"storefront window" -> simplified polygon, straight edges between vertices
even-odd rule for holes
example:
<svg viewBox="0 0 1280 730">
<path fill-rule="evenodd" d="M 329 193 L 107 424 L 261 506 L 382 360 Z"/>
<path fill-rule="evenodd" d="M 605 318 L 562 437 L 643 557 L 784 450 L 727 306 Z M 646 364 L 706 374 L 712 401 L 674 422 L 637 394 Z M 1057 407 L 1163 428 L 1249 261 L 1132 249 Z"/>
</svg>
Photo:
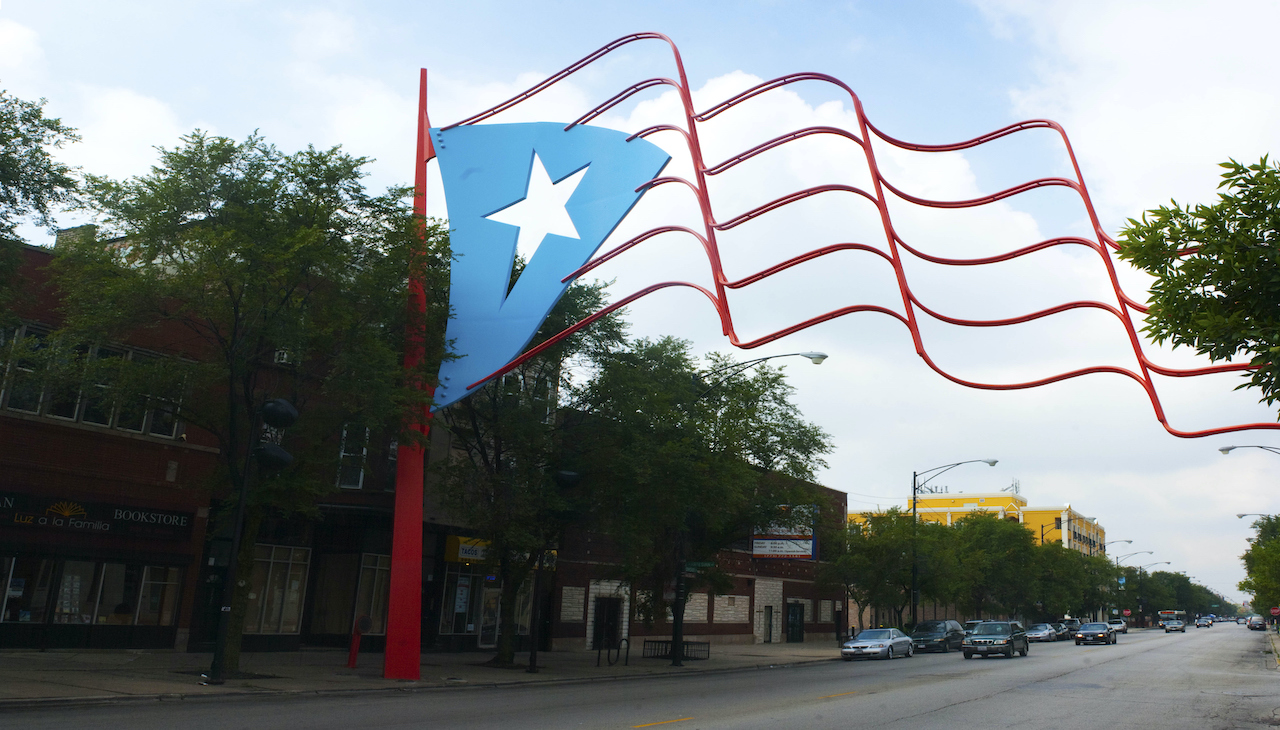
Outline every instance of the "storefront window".
<svg viewBox="0 0 1280 730">
<path fill-rule="evenodd" d="M 93 561 L 65 561 L 53 614 L 53 623 L 64 624 L 86 624 L 91 623 L 98 597 L 97 566 Z"/>
<path fill-rule="evenodd" d="M 108 625 L 132 625 L 136 613 L 138 593 L 142 582 L 143 566 L 108 563 L 103 566 L 101 581 L 102 586 L 97 610 L 96 623 Z"/>
<path fill-rule="evenodd" d="M 255 546 L 255 565 L 246 613 L 244 632 L 252 634 L 290 634 L 299 632 L 302 603 L 305 593 L 307 572 L 310 550 L 306 548 L 296 548 L 260 544 Z"/>
<path fill-rule="evenodd" d="M 55 561 L 36 558 L 19 558 L 7 558 L 7 589 L 5 595 L 3 612 L 0 619 L 6 622 L 24 622 L 43 623 L 46 619 L 50 589 Z"/>
<path fill-rule="evenodd" d="M 468 634 L 475 633 L 479 610 L 478 591 L 472 590 L 480 580 L 479 576 L 468 574 L 459 574 L 456 569 L 451 569 L 446 577 L 444 601 L 441 613 L 441 634 Z"/>
<path fill-rule="evenodd" d="M 168 626 L 173 624 L 177 614 L 179 590 L 181 583 L 181 569 L 175 567 L 147 566 L 143 574 L 142 590 L 138 608 L 136 624 L 151 626 Z"/>
<path fill-rule="evenodd" d="M 367 634 L 385 634 L 388 602 L 389 598 L 389 583 L 391 559 L 389 555 L 363 554 L 360 579 L 356 604 L 355 617 L 368 616 L 372 622 L 372 627 Z"/>
<path fill-rule="evenodd" d="M 56 560 L 20 557 L 16 558 L 0 558 L 0 576 L 6 579 L 7 590 L 0 604 L 0 623 L 31 623 L 170 626 L 175 625 L 183 570 L 176 567 L 132 565 L 72 560 Z"/>
</svg>

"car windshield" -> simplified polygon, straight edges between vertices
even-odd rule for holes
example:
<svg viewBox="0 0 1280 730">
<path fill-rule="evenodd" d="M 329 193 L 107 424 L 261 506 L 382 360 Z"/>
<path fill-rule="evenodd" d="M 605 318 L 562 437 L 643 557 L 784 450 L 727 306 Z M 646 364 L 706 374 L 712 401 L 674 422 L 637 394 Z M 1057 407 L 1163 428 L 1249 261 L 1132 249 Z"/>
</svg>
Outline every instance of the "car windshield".
<svg viewBox="0 0 1280 730">
<path fill-rule="evenodd" d="M 876 629 L 874 630 L 865 630 L 858 634 L 857 639 L 860 640 L 881 640 L 891 638 L 891 632 L 887 629 Z"/>
<path fill-rule="evenodd" d="M 1052 630 L 1053 627 L 1050 624 L 1036 624 L 1030 627 L 1030 630 L 1035 631 L 1039 631 Z"/>
<path fill-rule="evenodd" d="M 1008 624 L 1000 623 L 983 623 L 978 625 L 974 631 L 974 635 L 988 635 L 1005 636 L 1010 634 L 1010 628 Z"/>
<path fill-rule="evenodd" d="M 913 633 L 940 633 L 946 630 L 946 626 L 944 622 L 938 621 L 926 621 L 918 625 Z"/>
<path fill-rule="evenodd" d="M 1105 624 L 1099 623 L 1089 623 L 1081 626 L 1081 630 L 1088 631 L 1094 631 L 1105 630 L 1108 628 Z"/>
</svg>

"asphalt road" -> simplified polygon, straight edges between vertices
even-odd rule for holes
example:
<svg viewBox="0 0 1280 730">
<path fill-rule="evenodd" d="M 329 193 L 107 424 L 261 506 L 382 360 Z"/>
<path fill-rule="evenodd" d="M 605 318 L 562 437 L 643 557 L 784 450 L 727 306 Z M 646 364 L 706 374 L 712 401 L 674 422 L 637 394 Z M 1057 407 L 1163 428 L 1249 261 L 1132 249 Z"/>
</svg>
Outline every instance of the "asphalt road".
<svg viewBox="0 0 1280 730">
<path fill-rule="evenodd" d="M 1231 623 L 1180 634 L 1132 631 L 1113 646 L 1077 646 L 1069 642 L 1033 644 L 1028 657 L 964 660 L 958 653 L 924 655 L 887 661 L 834 662 L 788 668 L 609 682 L 328 697 L 229 700 L 57 708 L 0 713 L 0 727 L 33 730 L 45 728 L 127 728 L 137 730 L 184 728 L 307 728 L 345 730 L 368 728 L 637 728 L 864 728 L 1043 728 L 1057 730 L 1073 728 L 1185 728 L 1198 730 L 1280 726 L 1280 678 L 1264 634 Z"/>
</svg>

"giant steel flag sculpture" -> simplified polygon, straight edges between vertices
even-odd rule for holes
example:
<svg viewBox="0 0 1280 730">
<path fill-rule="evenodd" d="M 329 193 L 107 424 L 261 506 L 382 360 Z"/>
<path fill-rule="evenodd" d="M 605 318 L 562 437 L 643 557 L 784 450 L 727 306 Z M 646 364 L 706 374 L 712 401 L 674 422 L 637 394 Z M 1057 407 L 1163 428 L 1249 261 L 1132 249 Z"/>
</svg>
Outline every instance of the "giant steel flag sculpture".
<svg viewBox="0 0 1280 730">
<path fill-rule="evenodd" d="M 696 110 L 680 53 L 670 38 L 658 33 L 636 33 L 614 41 L 506 102 L 445 128 L 431 128 L 426 113 L 426 71 L 421 80 L 415 208 L 425 217 L 426 164 L 437 156 L 450 211 L 451 243 L 456 258 L 451 270 L 451 318 L 447 333 L 457 357 L 441 366 L 436 407 L 450 404 L 600 317 L 667 287 L 688 287 L 703 293 L 719 316 L 723 333 L 736 348 L 751 349 L 850 313 L 874 312 L 899 320 L 909 332 L 917 355 L 939 375 L 967 387 L 995 390 L 1026 389 L 1094 373 L 1117 374 L 1134 380 L 1146 393 L 1160 424 L 1176 437 L 1198 437 L 1239 430 L 1280 428 L 1278 423 L 1256 423 L 1197 430 L 1179 430 L 1168 423 L 1152 376 L 1189 377 L 1250 369 L 1248 364 L 1224 364 L 1185 369 L 1162 367 L 1147 357 L 1133 315 L 1148 309 L 1121 289 L 1112 255 L 1118 244 L 1102 229 L 1069 140 L 1061 125 L 1048 120 L 1028 120 L 964 142 L 940 145 L 913 144 L 886 135 L 870 123 L 855 92 L 839 80 L 821 73 L 797 73 L 765 82 L 701 111 Z M 1026 323 L 1075 309 L 1095 309 L 1110 313 L 1125 332 L 1137 364 L 1135 369 L 1104 365 L 1075 369 L 1024 382 L 982 382 L 963 379 L 944 370 L 931 358 L 918 326 L 920 315 L 949 324 L 970 327 L 997 327 Z M 1010 318 L 981 320 L 958 318 L 925 306 L 913 292 L 903 267 L 904 256 L 948 266 L 979 266 L 1010 261 L 1059 245 L 1091 249 L 1115 293 L 1112 301 L 1077 300 Z M 889 210 L 890 195 L 920 206 L 941 209 L 977 208 L 1046 186 L 1066 188 L 1078 195 L 1087 212 L 1094 237 L 1056 237 L 996 255 L 977 258 L 950 258 L 932 255 L 912 246 L 896 232 Z M 871 140 L 919 153 L 967 150 L 1020 132 L 1039 129 L 1055 131 L 1072 165 L 1074 177 L 1043 177 L 971 200 L 933 200 L 906 194 L 881 174 Z M 726 291 L 747 287 L 796 266 L 838 251 L 861 251 L 881 257 L 893 268 L 904 311 L 855 302 L 751 340 L 738 337 Z M 716 235 L 808 197 L 835 193 L 861 196 L 878 210 L 884 246 L 848 241 L 816 248 L 739 279 L 726 277 Z M 524 350 L 567 285 L 599 265 L 633 251 L 652 238 L 668 233 L 689 236 L 703 249 L 712 275 L 712 289 L 679 280 L 654 284 L 625 297 L 533 349 Z M 798 190 L 723 221 L 717 218 L 707 180 L 797 140 L 816 135 L 840 136 L 861 149 L 872 185 L 867 190 L 836 181 Z M 704 160 L 698 126 L 752 98 L 801 82 L 827 83 L 847 93 L 856 115 L 858 132 L 827 126 L 806 127 L 775 138 L 711 165 Z M 398 458 L 397 496 L 385 675 L 390 678 L 418 679 L 421 577 L 422 449 L 408 448 Z M 516 106 L 624 46 L 649 39 L 668 44 L 677 78 L 651 78 L 636 82 L 575 120 L 532 124 L 479 124 Z M 700 229 L 664 224 L 597 254 L 601 245 L 646 191 L 661 185 L 681 185 L 696 198 L 702 217 Z M 658 125 L 627 134 L 589 125 L 591 121 L 646 88 L 674 87 L 683 109 L 684 125 Z M 561 198 L 567 220 L 539 241 L 525 241 L 513 211 L 530 198 L 540 175 L 565 191 Z M 692 180 L 659 176 L 669 156 L 645 138 L 664 132 L 681 137 L 695 173 Z M 513 284 L 517 252 L 525 253 L 526 245 L 536 246 Z M 411 287 L 411 308 L 420 313 L 424 306 L 420 282 Z M 405 364 L 421 362 L 421 344 L 410 341 Z"/>
</svg>

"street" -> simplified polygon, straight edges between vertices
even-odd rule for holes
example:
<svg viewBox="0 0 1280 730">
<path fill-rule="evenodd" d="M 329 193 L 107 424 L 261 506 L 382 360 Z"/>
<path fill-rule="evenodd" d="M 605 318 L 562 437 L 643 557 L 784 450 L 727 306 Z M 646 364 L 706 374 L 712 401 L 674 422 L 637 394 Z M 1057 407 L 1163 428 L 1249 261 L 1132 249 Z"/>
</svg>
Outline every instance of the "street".
<svg viewBox="0 0 1280 730">
<path fill-rule="evenodd" d="M 1280 724 L 1280 678 L 1265 635 L 1231 623 L 1181 634 L 1134 630 L 1112 646 L 1076 646 L 1071 642 L 1032 644 L 1028 658 L 963 659 L 959 653 L 918 655 L 889 661 L 832 662 L 785 668 L 621 681 L 558 684 L 530 687 L 449 689 L 391 694 L 232 700 L 228 699 L 76 707 L 5 712 L 3 725 L 27 729 L 76 727 L 145 729 L 196 728 L 330 728 L 347 730 L 398 727 L 487 728 L 624 728 L 669 726 L 679 728 L 1008 728 L 1219 728 L 1270 727 Z"/>
</svg>

